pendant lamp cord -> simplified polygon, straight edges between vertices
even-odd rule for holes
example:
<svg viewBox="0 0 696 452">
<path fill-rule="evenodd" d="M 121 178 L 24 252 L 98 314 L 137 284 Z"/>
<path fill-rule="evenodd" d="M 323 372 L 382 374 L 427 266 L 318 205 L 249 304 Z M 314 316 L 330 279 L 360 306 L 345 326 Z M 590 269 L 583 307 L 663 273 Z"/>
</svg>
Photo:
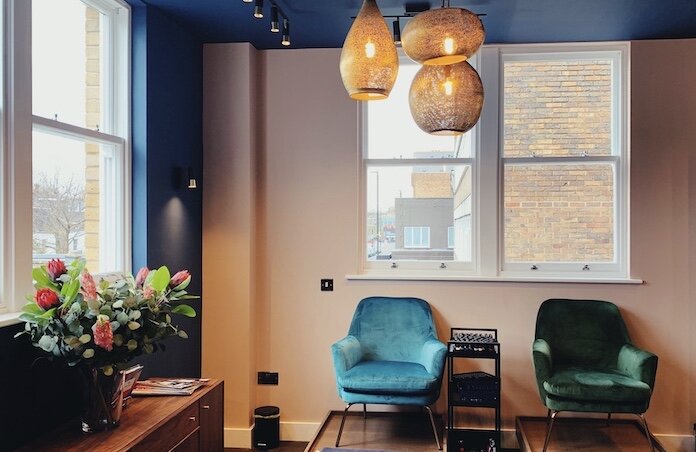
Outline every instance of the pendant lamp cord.
<svg viewBox="0 0 696 452">
<path fill-rule="evenodd" d="M 442 0 L 442 8 L 445 8 L 445 6 L 449 8 L 450 6 L 450 0 Z"/>
</svg>

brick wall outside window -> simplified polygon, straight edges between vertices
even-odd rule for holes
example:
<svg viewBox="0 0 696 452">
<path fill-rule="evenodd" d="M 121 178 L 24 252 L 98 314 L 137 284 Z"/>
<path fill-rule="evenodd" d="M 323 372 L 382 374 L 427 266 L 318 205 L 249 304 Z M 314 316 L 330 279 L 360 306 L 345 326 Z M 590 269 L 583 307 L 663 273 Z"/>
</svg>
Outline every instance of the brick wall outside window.
<svg viewBox="0 0 696 452">
<path fill-rule="evenodd" d="M 508 165 L 504 171 L 505 258 L 507 262 L 611 262 L 614 258 L 614 178 L 612 165 Z M 504 156 L 509 158 L 554 156 L 611 155 L 611 62 L 607 60 L 574 60 L 567 61 L 539 60 L 535 61 L 506 61 L 504 69 Z"/>
</svg>

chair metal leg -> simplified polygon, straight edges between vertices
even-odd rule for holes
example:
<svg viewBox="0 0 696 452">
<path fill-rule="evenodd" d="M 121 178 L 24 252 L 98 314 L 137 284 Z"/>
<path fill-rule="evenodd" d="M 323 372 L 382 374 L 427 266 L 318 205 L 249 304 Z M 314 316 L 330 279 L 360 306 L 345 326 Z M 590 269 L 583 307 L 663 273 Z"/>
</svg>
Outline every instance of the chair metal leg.
<svg viewBox="0 0 696 452">
<path fill-rule="evenodd" d="M 550 416 L 549 414 L 549 419 L 547 433 L 546 438 L 544 443 L 543 452 L 546 452 L 547 450 L 548 445 L 550 441 L 551 433 L 555 418 L 559 412 L 560 411 L 554 410 L 549 410 Z"/>
<path fill-rule="evenodd" d="M 346 417 L 346 415 L 349 409 L 353 404 L 354 403 L 350 403 L 348 404 L 347 404 L 344 410 L 342 419 L 338 433 L 337 439 L 336 440 L 335 447 L 339 447 L 339 444 Z"/>
<path fill-rule="evenodd" d="M 609 427 L 611 423 L 611 413 L 607 413 L 607 427 Z"/>
<path fill-rule="evenodd" d="M 363 416 L 365 420 L 367 416 L 367 413 L 366 404 L 363 404 Z"/>
<path fill-rule="evenodd" d="M 425 406 L 425 408 L 428 412 L 431 424 L 435 438 L 438 449 L 438 450 L 442 450 L 442 447 L 440 443 L 439 437 L 436 426 L 431 408 L 429 406 Z"/>
<path fill-rule="evenodd" d="M 651 434 L 648 427 L 647 421 L 642 413 L 637 415 L 641 418 L 642 425 L 643 427 L 652 452 L 656 451 L 655 450 Z"/>
</svg>

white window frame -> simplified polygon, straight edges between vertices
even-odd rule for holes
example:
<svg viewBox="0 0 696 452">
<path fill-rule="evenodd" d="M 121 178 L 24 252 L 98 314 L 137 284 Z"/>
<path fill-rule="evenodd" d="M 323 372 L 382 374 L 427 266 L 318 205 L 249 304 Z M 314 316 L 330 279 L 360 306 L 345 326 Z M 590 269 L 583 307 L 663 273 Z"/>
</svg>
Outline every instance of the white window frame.
<svg viewBox="0 0 696 452">
<path fill-rule="evenodd" d="M 349 279 L 479 280 L 484 281 L 552 281 L 616 283 L 641 283 L 639 279 L 631 279 L 629 266 L 630 136 L 630 42 L 602 42 L 594 43 L 484 45 L 474 58 L 484 86 L 485 102 L 481 118 L 472 137 L 474 150 L 471 158 L 440 161 L 436 163 L 472 165 L 472 263 L 428 261 L 369 261 L 364 245 L 366 237 L 367 173 L 371 166 L 383 166 L 426 165 L 433 162 L 426 159 L 367 159 L 367 111 L 363 101 L 358 108 L 359 139 L 360 149 L 358 160 L 360 170 L 359 207 L 359 233 L 361 262 L 358 275 L 347 275 Z M 504 217 L 503 194 L 503 158 L 503 58 L 535 53 L 556 54 L 560 57 L 571 55 L 616 55 L 612 68 L 620 72 L 613 79 L 613 85 L 612 148 L 615 155 L 592 158 L 598 161 L 605 160 L 615 165 L 615 253 L 616 261 L 612 263 L 592 263 L 589 270 L 583 270 L 584 264 L 537 264 L 537 271 L 527 264 L 503 265 L 503 225 Z M 570 163 L 573 158 L 588 163 L 583 157 L 563 157 L 563 163 Z"/>
<path fill-rule="evenodd" d="M 27 294 L 32 293 L 31 269 L 32 261 L 32 131 L 38 131 L 112 146 L 124 155 L 118 166 L 101 169 L 117 174 L 118 184 L 104 189 L 120 192 L 116 209 L 118 215 L 109 219 L 109 224 L 116 224 L 117 243 L 109 246 L 122 251 L 117 262 L 123 270 L 130 271 L 131 259 L 131 178 L 130 119 L 130 49 L 131 35 L 130 20 L 131 8 L 124 0 L 83 0 L 84 3 L 97 9 L 110 17 L 110 25 L 103 28 L 102 41 L 111 52 L 104 62 L 104 87 L 111 87 L 101 95 L 105 96 L 104 105 L 111 105 L 113 109 L 103 112 L 107 133 L 88 129 L 32 114 L 31 40 L 31 0 L 2 0 L 3 20 L 2 34 L 5 57 L 3 61 L 3 83 L 2 150 L 3 170 L 1 176 L 2 228 L 0 241 L 2 276 L 0 280 L 0 326 L 14 322 Z M 118 216 L 122 221 L 112 221 Z"/>
</svg>

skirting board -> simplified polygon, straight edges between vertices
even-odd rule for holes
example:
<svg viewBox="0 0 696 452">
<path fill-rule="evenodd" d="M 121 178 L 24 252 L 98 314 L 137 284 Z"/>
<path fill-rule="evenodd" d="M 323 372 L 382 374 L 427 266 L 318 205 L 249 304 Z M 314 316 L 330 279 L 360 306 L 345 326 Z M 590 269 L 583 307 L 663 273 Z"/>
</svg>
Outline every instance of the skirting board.
<svg viewBox="0 0 696 452">
<path fill-rule="evenodd" d="M 310 441 L 321 426 L 321 423 L 313 422 L 280 422 L 280 437 L 282 441 L 299 441 L 306 442 Z M 244 448 L 248 449 L 252 448 L 252 436 L 253 426 L 246 428 L 224 428 L 224 447 L 229 448 Z"/>
</svg>

